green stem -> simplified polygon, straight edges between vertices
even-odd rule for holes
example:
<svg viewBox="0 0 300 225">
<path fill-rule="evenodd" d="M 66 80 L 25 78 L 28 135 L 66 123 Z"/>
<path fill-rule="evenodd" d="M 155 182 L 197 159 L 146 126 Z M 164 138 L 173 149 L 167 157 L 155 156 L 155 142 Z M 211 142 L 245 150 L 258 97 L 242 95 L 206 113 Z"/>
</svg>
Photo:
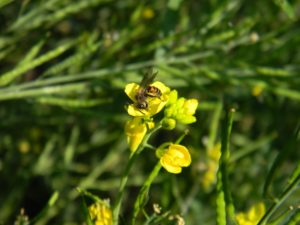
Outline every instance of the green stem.
<svg viewBox="0 0 300 225">
<path fill-rule="evenodd" d="M 298 175 L 296 179 L 290 184 L 277 200 L 268 210 L 263 217 L 259 222 L 258 225 L 264 225 L 266 224 L 268 220 L 273 214 L 281 205 L 287 198 L 290 194 L 292 194 L 295 189 L 296 189 L 298 184 L 300 180 L 300 175 Z"/>
<path fill-rule="evenodd" d="M 117 198 L 113 211 L 113 219 L 114 225 L 118 225 L 118 220 L 121 206 L 123 198 L 124 192 L 128 179 L 129 173 L 133 164 L 137 158 L 137 157 L 143 150 L 147 144 L 148 141 L 151 135 L 159 129 L 162 127 L 159 125 L 156 127 L 147 134 L 146 135 L 136 151 L 131 153 L 130 155 L 129 162 L 128 162 L 120 183 L 119 190 Z"/>
<path fill-rule="evenodd" d="M 224 157 L 222 160 L 222 166 L 221 170 L 223 171 L 222 174 L 223 183 L 224 187 L 225 198 L 226 204 L 226 209 L 228 213 L 229 218 L 234 224 L 235 220 L 235 211 L 233 202 L 229 186 L 228 174 L 228 170 L 227 170 L 229 162 L 230 156 L 230 139 L 233 121 L 233 115 L 235 111 L 235 109 L 231 108 L 228 113 L 227 122 L 227 127 L 225 131 L 225 137 L 222 141 L 222 145 L 223 147 L 223 143 L 225 148 L 221 151 L 223 156 L 223 151 L 224 149 Z"/>
<path fill-rule="evenodd" d="M 231 222 L 235 223 L 235 212 L 233 203 L 229 187 L 228 177 L 228 173 L 227 169 L 229 161 L 230 155 L 229 145 L 232 126 L 233 120 L 233 115 L 235 111 L 234 109 L 230 109 L 228 113 L 226 110 L 226 117 L 222 128 L 222 138 L 221 157 L 219 163 L 219 169 L 217 175 L 217 225 L 226 225 L 226 219 L 227 213 Z"/>
<path fill-rule="evenodd" d="M 136 218 L 138 215 L 140 211 L 144 206 L 146 203 L 148 199 L 148 194 L 150 187 L 154 180 L 157 176 L 161 168 L 161 166 L 160 162 L 158 162 L 148 177 L 143 186 L 140 190 L 139 194 L 135 202 L 134 207 L 134 211 L 132 219 L 132 225 L 136 224 L 135 223 Z"/>
<path fill-rule="evenodd" d="M 57 201 L 59 197 L 59 192 L 57 191 L 55 191 L 52 195 L 48 201 L 46 206 L 39 212 L 37 216 L 36 216 L 31 220 L 29 224 L 31 225 L 36 224 L 36 220 L 37 221 L 45 216 L 46 212 L 52 207 L 54 206 L 54 205 Z"/>
<path fill-rule="evenodd" d="M 218 127 L 220 119 L 222 112 L 223 105 L 221 101 L 220 101 L 218 102 L 217 102 L 214 108 L 214 112 L 213 113 L 212 118 L 209 129 L 209 138 L 207 148 L 209 149 L 213 148 L 214 144 L 215 144 L 218 130 Z"/>
</svg>

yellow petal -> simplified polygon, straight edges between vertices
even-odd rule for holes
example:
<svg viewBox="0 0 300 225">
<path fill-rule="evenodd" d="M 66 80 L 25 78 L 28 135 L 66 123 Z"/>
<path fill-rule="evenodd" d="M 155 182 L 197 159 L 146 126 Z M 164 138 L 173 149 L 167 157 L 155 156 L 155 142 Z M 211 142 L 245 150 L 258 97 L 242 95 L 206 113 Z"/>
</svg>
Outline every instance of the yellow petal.
<svg viewBox="0 0 300 225">
<path fill-rule="evenodd" d="M 136 98 L 135 97 L 137 92 L 140 87 L 138 84 L 134 83 L 130 83 L 126 85 L 125 88 L 125 92 L 130 99 L 134 102 L 136 102 Z"/>
<path fill-rule="evenodd" d="M 157 81 L 156 81 L 150 85 L 152 85 L 152 86 L 156 87 L 161 91 L 162 95 L 163 98 L 169 97 L 168 96 L 170 93 L 170 88 L 165 85 L 161 82 Z M 165 101 L 168 99 L 163 99 L 161 100 Z"/>
<path fill-rule="evenodd" d="M 166 103 L 165 101 L 162 101 L 158 98 L 149 98 L 147 99 L 148 103 L 148 108 L 146 109 L 141 109 L 137 108 L 134 104 L 129 105 L 127 109 L 128 114 L 135 117 L 143 117 L 152 116 L 158 113 L 162 110 Z"/>
<path fill-rule="evenodd" d="M 221 144 L 220 142 L 216 144 L 212 147 L 214 148 L 209 149 L 207 155 L 208 153 L 208 157 L 213 160 L 216 161 L 218 161 L 221 155 Z"/>
<path fill-rule="evenodd" d="M 184 107 L 183 105 L 185 113 L 185 114 L 190 115 L 194 115 L 196 110 L 198 106 L 198 100 L 196 99 L 189 99 L 184 102 Z"/>
<path fill-rule="evenodd" d="M 248 225 L 249 223 L 249 222 L 245 213 L 238 213 L 236 216 L 236 221 L 237 221 L 239 225 Z"/>
<path fill-rule="evenodd" d="M 154 115 L 158 113 L 162 110 L 166 103 L 166 101 L 162 101 L 161 99 L 157 98 L 150 98 L 148 102 L 148 110 L 150 113 L 150 115 Z"/>
<path fill-rule="evenodd" d="M 256 225 L 263 216 L 265 213 L 265 208 L 264 204 L 260 202 L 252 206 L 248 212 L 244 213 L 239 213 L 236 215 L 236 219 L 239 225 Z"/>
<path fill-rule="evenodd" d="M 136 117 L 142 117 L 149 116 L 152 114 L 147 110 L 143 109 L 139 109 L 134 106 L 134 104 L 132 104 L 128 106 L 127 111 L 129 115 Z"/>
<path fill-rule="evenodd" d="M 171 144 L 168 149 L 167 149 L 163 155 L 160 160 L 161 165 L 169 172 L 172 173 L 180 173 L 182 169 L 180 168 L 182 167 L 186 167 L 190 165 L 191 161 L 191 157 L 186 147 L 181 145 L 175 144 Z"/>
<path fill-rule="evenodd" d="M 191 158 L 190 154 L 188 150 L 185 146 L 177 144 L 172 144 L 169 146 L 169 150 L 170 154 L 172 154 L 177 163 L 181 165 L 179 166 L 185 167 L 189 166 L 191 163 Z"/>
<path fill-rule="evenodd" d="M 207 167 L 202 179 L 201 182 L 202 183 L 205 190 L 209 190 L 215 182 L 217 178 L 216 174 L 217 172 L 218 166 L 218 162 L 216 162 L 211 160 L 210 159 L 208 163 L 207 161 Z"/>
<path fill-rule="evenodd" d="M 176 174 L 181 173 L 182 169 L 180 166 L 174 166 L 169 158 L 165 157 L 162 157 L 160 160 L 161 165 L 165 168 L 168 172 Z"/>
<path fill-rule="evenodd" d="M 265 212 L 265 208 L 264 204 L 260 202 L 261 203 L 258 203 L 251 207 L 251 208 L 248 213 L 249 220 L 254 221 L 252 222 L 257 222 L 261 219 Z"/>
<path fill-rule="evenodd" d="M 168 105 L 175 104 L 178 98 L 178 94 L 176 90 L 172 90 L 171 92 L 170 90 L 169 96 Z"/>
<path fill-rule="evenodd" d="M 95 203 L 89 207 L 89 212 L 93 221 L 95 225 L 112 225 L 112 212 L 109 206 L 108 206 L 102 202 L 97 202 Z"/>
</svg>

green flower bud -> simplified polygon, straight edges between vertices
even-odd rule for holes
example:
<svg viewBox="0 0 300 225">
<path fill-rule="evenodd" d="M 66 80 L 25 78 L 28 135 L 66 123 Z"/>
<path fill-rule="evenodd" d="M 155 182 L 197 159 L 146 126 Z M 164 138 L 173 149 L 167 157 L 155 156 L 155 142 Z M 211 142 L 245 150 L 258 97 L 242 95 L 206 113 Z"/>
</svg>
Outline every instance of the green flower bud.
<svg viewBox="0 0 300 225">
<path fill-rule="evenodd" d="M 175 128 L 176 126 L 176 120 L 171 118 L 164 118 L 162 121 L 162 128 L 169 130 L 171 130 Z"/>
</svg>

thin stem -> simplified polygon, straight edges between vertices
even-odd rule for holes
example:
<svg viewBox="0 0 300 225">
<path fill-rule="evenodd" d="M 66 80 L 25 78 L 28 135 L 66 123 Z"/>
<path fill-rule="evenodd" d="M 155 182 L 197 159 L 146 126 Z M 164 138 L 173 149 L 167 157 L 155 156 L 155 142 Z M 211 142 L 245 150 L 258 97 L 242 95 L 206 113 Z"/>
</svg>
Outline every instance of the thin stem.
<svg viewBox="0 0 300 225">
<path fill-rule="evenodd" d="M 229 145 L 232 126 L 233 120 L 233 115 L 235 111 L 233 108 L 226 112 L 226 116 L 222 128 L 222 138 L 221 157 L 219 161 L 219 169 L 217 173 L 217 225 L 226 225 L 226 216 L 228 215 L 230 221 L 235 222 L 235 218 L 234 207 L 230 191 L 229 189 L 228 174 L 227 168 L 228 166 L 230 155 Z"/>
<path fill-rule="evenodd" d="M 281 205 L 286 199 L 288 196 L 292 194 L 295 189 L 296 189 L 298 184 L 300 180 L 300 175 L 297 176 L 297 177 L 286 189 L 277 200 L 268 210 L 261 220 L 259 221 L 258 225 L 264 225 L 266 224 L 268 220 L 273 214 Z"/>
<path fill-rule="evenodd" d="M 161 166 L 160 162 L 158 162 L 148 177 L 143 186 L 140 190 L 139 194 L 135 202 L 134 207 L 134 211 L 132 219 L 132 225 L 136 224 L 135 223 L 135 220 L 138 215 L 140 211 L 146 203 L 147 201 L 148 194 L 150 187 L 154 180 L 157 176 L 161 168 Z"/>
<path fill-rule="evenodd" d="M 208 149 L 212 149 L 216 141 L 216 140 L 218 129 L 219 122 L 222 112 L 223 105 L 221 101 L 218 101 L 214 107 L 214 111 L 212 117 L 212 118 L 209 129 L 209 138 L 207 146 Z"/>
<path fill-rule="evenodd" d="M 131 153 L 130 156 L 130 157 L 120 183 L 119 190 L 116 202 L 114 207 L 113 214 L 113 219 L 114 223 L 112 224 L 116 225 L 118 224 L 118 220 L 121 206 L 123 198 L 125 188 L 127 183 L 130 170 L 137 157 L 144 149 L 151 135 L 162 127 L 159 125 L 156 127 L 147 134 L 146 135 L 136 151 Z"/>
<path fill-rule="evenodd" d="M 226 121 L 226 127 L 224 131 L 224 137 L 222 140 L 222 156 L 224 156 L 221 160 L 222 161 L 221 166 L 222 175 L 222 179 L 225 197 L 226 205 L 226 209 L 228 213 L 229 219 L 233 222 L 235 222 L 235 211 L 233 202 L 229 186 L 228 173 L 228 167 L 230 156 L 230 139 L 233 121 L 233 117 L 235 110 L 234 108 L 231 108 L 228 113 Z M 224 151 L 224 155 L 223 154 Z"/>
<path fill-rule="evenodd" d="M 52 86 L 35 89 L 24 90 L 7 92 L 1 93 L 0 97 L 0 101 L 15 99 L 28 98 L 38 97 L 55 94 L 60 93 L 58 94 L 67 93 L 72 93 L 84 90 L 86 89 L 88 84 L 85 82 L 81 83 L 69 84 L 62 85 Z"/>
</svg>

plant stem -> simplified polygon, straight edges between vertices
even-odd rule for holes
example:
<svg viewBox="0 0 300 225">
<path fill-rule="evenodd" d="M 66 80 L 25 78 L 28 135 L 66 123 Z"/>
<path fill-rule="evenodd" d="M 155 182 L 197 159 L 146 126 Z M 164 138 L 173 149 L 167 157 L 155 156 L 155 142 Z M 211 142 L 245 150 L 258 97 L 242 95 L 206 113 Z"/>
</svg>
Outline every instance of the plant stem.
<svg viewBox="0 0 300 225">
<path fill-rule="evenodd" d="M 225 225 L 227 214 L 231 222 L 235 223 L 235 218 L 234 207 L 231 194 L 229 189 L 228 174 L 227 168 L 229 163 L 230 153 L 229 145 L 232 126 L 233 120 L 233 115 L 235 111 L 232 107 L 229 111 L 226 111 L 226 117 L 222 129 L 222 138 L 221 157 L 219 161 L 219 169 L 217 175 L 217 193 L 218 191 L 217 198 L 217 225 Z"/>
<path fill-rule="evenodd" d="M 114 225 L 118 225 L 118 220 L 121 206 L 123 198 L 125 188 L 127 183 L 130 170 L 137 157 L 144 149 L 151 135 L 159 129 L 161 128 L 161 125 L 158 125 L 158 126 L 151 130 L 144 138 L 142 142 L 136 151 L 131 153 L 129 159 L 128 164 L 127 162 L 126 168 L 120 182 L 119 190 L 117 198 L 113 211 L 113 223 Z"/>
<path fill-rule="evenodd" d="M 297 187 L 298 184 L 300 180 L 300 175 L 298 175 L 296 179 L 290 184 L 277 200 L 268 210 L 263 217 L 259 222 L 258 225 L 264 225 L 266 224 L 268 220 L 272 215 L 280 206 L 286 199 L 289 195 L 293 193 L 293 192 Z"/>
<path fill-rule="evenodd" d="M 157 176 L 161 168 L 161 166 L 160 162 L 158 162 L 148 177 L 144 184 L 140 190 L 139 194 L 135 202 L 134 207 L 134 211 L 132 219 L 132 225 L 136 224 L 135 223 L 135 220 L 138 215 L 138 214 L 143 207 L 146 203 L 148 198 L 148 194 L 150 187 L 154 180 Z"/>
</svg>

